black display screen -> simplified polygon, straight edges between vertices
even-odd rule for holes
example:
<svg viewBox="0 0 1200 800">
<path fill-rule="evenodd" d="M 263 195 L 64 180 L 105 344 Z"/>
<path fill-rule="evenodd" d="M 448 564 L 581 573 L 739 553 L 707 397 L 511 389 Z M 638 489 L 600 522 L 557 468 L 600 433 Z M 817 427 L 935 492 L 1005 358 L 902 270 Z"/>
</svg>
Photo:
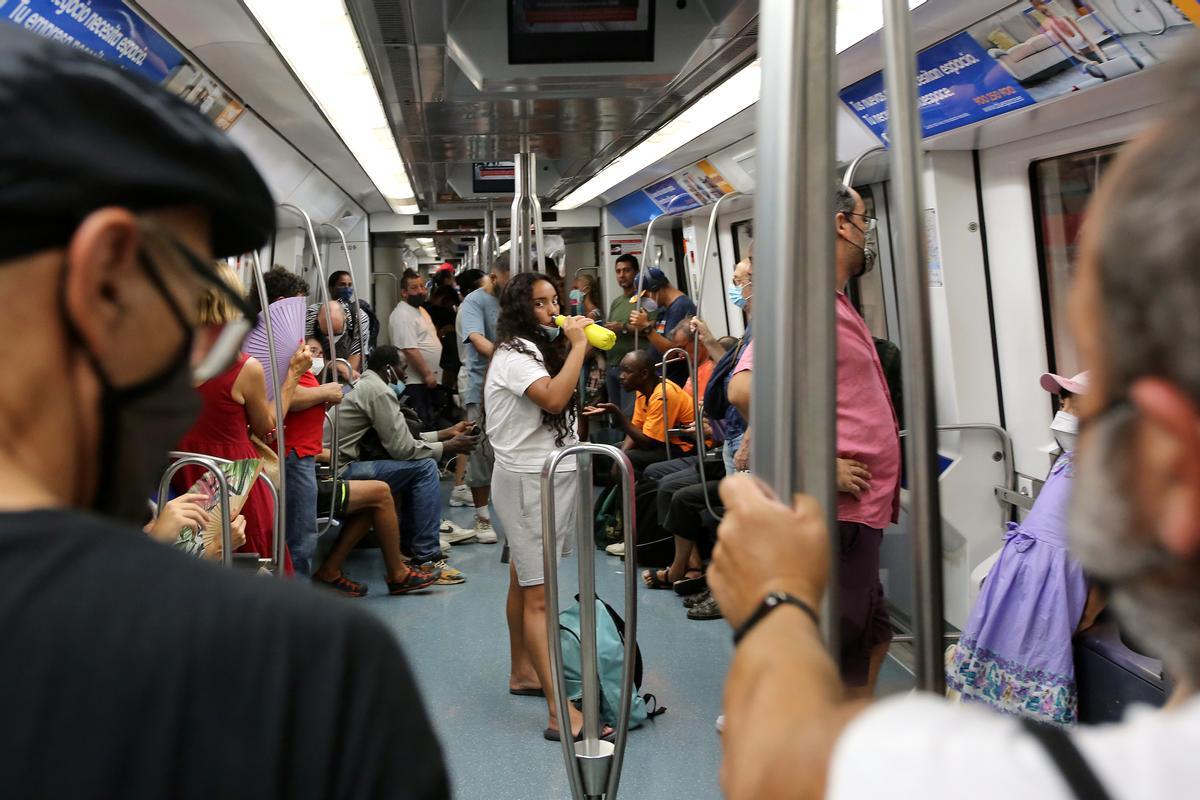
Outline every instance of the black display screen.
<svg viewBox="0 0 1200 800">
<path fill-rule="evenodd" d="M 654 20 L 655 0 L 508 0 L 508 59 L 510 64 L 584 63 L 591 62 L 648 62 L 654 60 Z"/>
<path fill-rule="evenodd" d="M 473 163 L 472 190 L 474 194 L 515 194 L 515 182 L 514 161 L 500 161 L 498 162 L 477 162 Z"/>
</svg>

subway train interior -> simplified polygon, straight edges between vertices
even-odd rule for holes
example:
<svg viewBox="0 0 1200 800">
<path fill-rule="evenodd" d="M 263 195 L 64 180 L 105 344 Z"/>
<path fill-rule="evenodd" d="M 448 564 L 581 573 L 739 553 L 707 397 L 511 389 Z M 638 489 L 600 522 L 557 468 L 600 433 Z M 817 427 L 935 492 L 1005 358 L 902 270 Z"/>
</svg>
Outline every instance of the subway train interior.
<svg viewBox="0 0 1200 800">
<path fill-rule="evenodd" d="M 627 337 L 630 309 L 658 307 L 660 335 L 679 290 L 715 339 L 737 349 L 755 327 L 760 342 L 748 470 L 772 483 L 771 463 L 800 463 L 806 449 L 790 419 L 805 407 L 799 363 L 834 341 L 778 340 L 805 329 L 804 279 L 814 250 L 800 225 L 815 185 L 851 187 L 865 207 L 844 217 L 872 234 L 873 267 L 852 276 L 844 291 L 872 337 L 901 363 L 917 358 L 924 392 L 891 386 L 901 449 L 937 446 L 900 478 L 898 518 L 884 529 L 877 564 L 893 639 L 870 690 L 878 697 L 943 686 L 954 648 L 1003 546 L 1030 512 L 1063 451 L 1058 375 L 1074 388 L 1085 369 L 1070 335 L 1067 298 L 1088 202 L 1114 156 L 1168 104 L 1158 70 L 1198 42 L 1196 0 L 908 0 L 838 0 L 836 22 L 828 75 L 802 67 L 804 46 L 766 23 L 805 13 L 810 4 L 747 0 L 111 0 L 0 0 L 0 21 L 92 51 L 186 99 L 251 158 L 277 202 L 277 231 L 267 248 L 227 261 L 253 305 L 263 272 L 278 266 L 307 283 L 305 334 L 334 329 L 320 380 L 340 383 L 345 398 L 326 412 L 318 477 L 351 474 L 342 437 L 372 350 L 395 345 L 404 357 L 409 404 L 429 431 L 465 420 L 467 366 L 461 325 L 466 275 L 548 273 L 564 314 L 583 314 Z M 494 491 L 481 509 L 462 482 L 467 456 L 446 448 L 438 461 L 441 570 L 457 576 L 400 596 L 389 594 L 377 537 L 369 534 L 344 558 L 344 582 L 304 589 L 361 609 L 384 624 L 403 647 L 444 754 L 453 794 L 465 798 L 558 798 L 574 792 L 576 762 L 544 738 L 546 703 L 512 691 L 505 607 L 510 578 L 507 520 L 526 497 Z M 628 797 L 720 797 L 722 691 L 735 646 L 703 586 L 708 548 L 698 547 L 679 583 L 670 569 L 678 538 L 642 499 L 643 465 L 610 475 L 609 450 L 582 456 L 576 553 L 559 563 L 556 611 L 571 607 L 581 577 L 635 629 L 647 710 L 667 710 L 617 734 L 617 757 L 604 763 Z M 1161 662 L 1102 612 L 1072 640 L 1079 724 L 1118 720 L 1131 704 L 1163 705 L 1173 688 Z M 689 319 L 672 339 L 639 330 L 632 351 L 646 348 L 668 435 L 645 430 L 669 458 L 693 449 L 693 434 L 668 411 L 666 366 L 680 362 L 696 377 L 704 346 Z M 914 109 L 891 109 L 884 5 L 904 16 Z M 611 401 L 625 371 L 594 348 L 578 389 L 584 409 Z M 226 569 L 253 565 L 284 580 L 289 533 L 278 514 L 267 553 L 221 552 Z M 436 324 L 442 360 L 417 370 L 401 319 L 412 310 Z M 313 571 L 328 557 L 347 518 L 321 493 Z M 600 446 L 629 442 L 617 411 L 587 414 L 586 439 Z M 712 493 L 686 538 L 715 539 L 722 509 Z M 701 443 L 710 479 L 726 470 L 718 436 Z M 228 474 L 209 499 L 238 501 L 240 474 Z M 931 483 L 935 518 L 922 521 L 913 504 Z M 779 91 L 808 92 L 825 110 L 782 102 Z M 174 459 L 197 456 L 205 469 L 223 462 L 181 444 Z M 709 397 L 692 389 L 684 402 L 689 421 Z M 298 494 L 274 461 L 286 503 Z M 774 375 L 783 392 L 756 405 Z M 892 135 L 889 124 L 907 120 L 916 135 Z M 344 359 L 339 336 L 359 339 Z M 401 541 L 413 511 L 400 508 Z M 610 315 L 628 295 L 623 324 Z"/>
</svg>

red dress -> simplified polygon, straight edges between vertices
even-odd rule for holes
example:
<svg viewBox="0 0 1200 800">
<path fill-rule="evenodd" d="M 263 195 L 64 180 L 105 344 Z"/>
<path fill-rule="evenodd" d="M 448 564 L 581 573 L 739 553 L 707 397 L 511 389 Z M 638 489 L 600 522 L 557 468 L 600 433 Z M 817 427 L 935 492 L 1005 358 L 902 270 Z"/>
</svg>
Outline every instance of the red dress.
<svg viewBox="0 0 1200 800">
<path fill-rule="evenodd" d="M 231 368 L 197 387 L 203 401 L 202 409 L 195 423 L 178 444 L 178 449 L 233 460 L 259 458 L 258 454 L 250 439 L 245 406 L 235 401 L 232 396 L 233 386 L 249 357 L 243 352 Z M 253 487 L 241 511 L 246 520 L 246 543 L 239 551 L 256 552 L 265 559 L 272 553 L 273 500 L 265 483 L 259 480 Z M 177 491 L 185 491 L 203 476 L 202 468 L 189 466 L 182 469 L 174 482 Z M 292 574 L 290 555 L 284 547 L 285 567 L 287 574 Z"/>
</svg>

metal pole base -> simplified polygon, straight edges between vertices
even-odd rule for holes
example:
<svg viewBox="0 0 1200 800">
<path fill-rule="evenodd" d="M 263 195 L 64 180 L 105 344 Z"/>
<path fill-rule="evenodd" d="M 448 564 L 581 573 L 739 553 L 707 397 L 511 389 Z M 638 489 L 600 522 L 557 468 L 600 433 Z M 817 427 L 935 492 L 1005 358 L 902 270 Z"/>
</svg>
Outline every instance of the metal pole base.
<svg viewBox="0 0 1200 800">
<path fill-rule="evenodd" d="M 581 741 L 575 743 L 575 756 L 581 771 L 584 793 L 588 797 L 603 797 L 607 791 L 609 772 L 612 762 L 615 747 L 613 743 L 601 740 L 593 743 Z M 589 745 L 597 751 L 594 755 L 585 754 Z"/>
</svg>

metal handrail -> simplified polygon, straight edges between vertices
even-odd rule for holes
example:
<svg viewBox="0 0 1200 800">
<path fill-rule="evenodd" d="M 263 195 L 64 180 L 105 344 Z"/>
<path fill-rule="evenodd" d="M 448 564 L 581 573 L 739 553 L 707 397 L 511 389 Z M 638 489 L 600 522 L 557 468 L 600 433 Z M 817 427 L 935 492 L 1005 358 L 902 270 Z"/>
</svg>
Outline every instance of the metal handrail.
<svg viewBox="0 0 1200 800">
<path fill-rule="evenodd" d="M 272 554 L 272 566 L 278 576 L 283 574 L 282 546 L 285 546 L 282 521 L 286 512 L 286 462 L 285 425 L 286 413 L 282 401 L 282 385 L 277 371 L 276 350 L 269 310 L 270 300 L 266 287 L 262 264 L 257 251 L 253 251 L 252 258 L 255 279 L 267 341 L 270 368 L 266 370 L 272 387 L 276 418 L 275 433 L 275 450 L 279 466 L 279 483 L 278 488 L 268 479 L 268 483 L 275 499 L 275 543 Z"/>
<path fill-rule="evenodd" d="M 599 677 L 597 670 L 595 568 L 592 497 L 592 456 L 597 455 L 614 459 L 621 476 L 623 524 L 627 553 L 636 553 L 636 534 L 633 467 L 623 450 L 609 445 L 582 443 L 554 451 L 547 458 L 541 472 L 541 503 L 546 613 L 550 663 L 565 763 L 574 800 L 602 796 L 607 800 L 616 800 L 629 727 L 636 655 L 637 607 L 637 569 L 625 570 L 625 627 L 621 703 L 614 744 L 600 740 Z M 576 524 L 581 635 L 581 673 L 583 692 L 581 742 L 572 742 L 559 627 L 558 569 L 553 477 L 561 461 L 572 454 L 577 456 L 577 515 Z"/>
<path fill-rule="evenodd" d="M 853 184 L 854 178 L 859 168 L 864 160 L 871 155 L 881 152 L 886 152 L 886 148 L 882 145 L 874 145 L 861 153 L 852 160 L 843 174 L 842 183 L 848 188 L 853 188 Z"/>
<path fill-rule="evenodd" d="M 1014 493 L 1016 489 L 1016 480 L 1012 438 L 1005 428 L 991 423 L 956 423 L 936 426 L 937 432 L 987 431 L 996 435 L 1001 443 L 1002 462 L 1004 471 L 1004 489 Z M 1002 526 L 1009 521 L 1009 512 L 1002 507 Z M 899 430 L 899 438 L 908 438 L 909 431 L 905 430 Z"/>
<path fill-rule="evenodd" d="M 265 559 L 260 557 L 260 564 L 266 564 L 277 577 L 284 577 L 284 551 L 286 547 L 285 532 L 285 517 L 286 511 L 283 505 L 283 493 L 267 475 L 261 471 L 256 479 L 264 482 L 274 502 L 274 514 L 272 530 L 272 551 L 269 557 Z M 281 484 L 284 479 L 285 466 L 281 460 L 280 465 L 280 474 Z"/>
<path fill-rule="evenodd" d="M 304 220 L 309 241 L 313 250 L 314 264 L 318 272 L 319 284 L 319 293 L 324 302 L 327 330 L 326 338 L 329 343 L 331 353 L 336 359 L 336 344 L 333 339 L 334 331 L 332 312 L 330 306 L 331 299 L 329 293 L 324 267 L 320 255 L 319 248 L 311 218 L 302 208 L 290 203 L 281 203 L 277 207 L 289 210 L 300 215 Z M 331 454 L 331 465 L 333 474 L 337 475 L 338 459 L 339 421 L 338 406 L 334 406 L 333 415 Z M 336 507 L 336 492 L 330 498 L 330 519 Z M 336 368 L 333 372 L 333 382 L 340 384 Z M 328 524 L 318 533 L 323 534 L 330 528 Z M 272 242 L 272 252 L 274 248 L 274 236 Z"/>
<path fill-rule="evenodd" d="M 670 428 L 668 420 L 668 413 L 669 407 L 667 395 L 667 368 L 670 362 L 680 360 L 671 358 L 672 353 L 679 353 L 686 362 L 689 368 L 689 373 L 693 378 L 693 388 L 695 388 L 695 367 L 692 357 L 684 348 L 672 347 L 663 354 L 661 364 L 661 383 L 660 381 L 663 407 L 664 444 L 667 460 L 671 460 L 672 454 L 669 433 Z M 650 401 L 647 397 L 647 407 Z"/>
<path fill-rule="evenodd" d="M 766 434 L 755 439 L 751 454 L 753 469 L 785 501 L 799 491 L 814 497 L 822 510 L 833 553 L 837 551 L 835 444 L 836 429 L 835 264 L 833 196 L 835 87 L 834 26 L 836 3 L 832 0 L 765 0 L 760 4 L 759 51 L 762 64 L 761 98 L 757 105 L 758 161 L 771 167 L 759 171 L 755 207 L 756 248 L 763 254 L 755 278 L 756 368 L 753 372 L 751 429 Z M 838 559 L 833 558 L 820 618 L 824 644 L 835 660 L 839 651 Z"/>
<path fill-rule="evenodd" d="M 230 495 L 228 481 L 220 464 L 231 462 L 202 454 L 179 451 L 169 453 L 168 458 L 173 460 L 161 477 L 158 488 L 159 512 L 165 508 L 172 478 L 185 466 L 200 466 L 216 476 L 218 487 L 218 500 L 222 514 L 221 525 L 222 547 L 221 564 L 229 568 L 233 563 L 230 503 Z"/>
<path fill-rule="evenodd" d="M 917 686 L 941 696 L 945 689 L 943 649 L 944 613 L 941 522 L 938 481 L 934 478 L 937 453 L 936 396 L 934 390 L 930 304 L 925 263 L 921 247 L 924 237 L 921 189 L 922 174 L 921 125 L 916 77 L 916 58 L 912 43 L 910 11 L 907 0 L 884 0 L 883 8 L 884 75 L 889 117 L 891 199 L 894 208 L 897 274 L 905 277 L 900 282 L 902 316 L 900 329 L 908 350 L 902 365 L 905 408 L 910 409 L 911 446 L 907 450 L 913 522 L 913 558 L 917 600 L 914 623 Z"/>
</svg>

